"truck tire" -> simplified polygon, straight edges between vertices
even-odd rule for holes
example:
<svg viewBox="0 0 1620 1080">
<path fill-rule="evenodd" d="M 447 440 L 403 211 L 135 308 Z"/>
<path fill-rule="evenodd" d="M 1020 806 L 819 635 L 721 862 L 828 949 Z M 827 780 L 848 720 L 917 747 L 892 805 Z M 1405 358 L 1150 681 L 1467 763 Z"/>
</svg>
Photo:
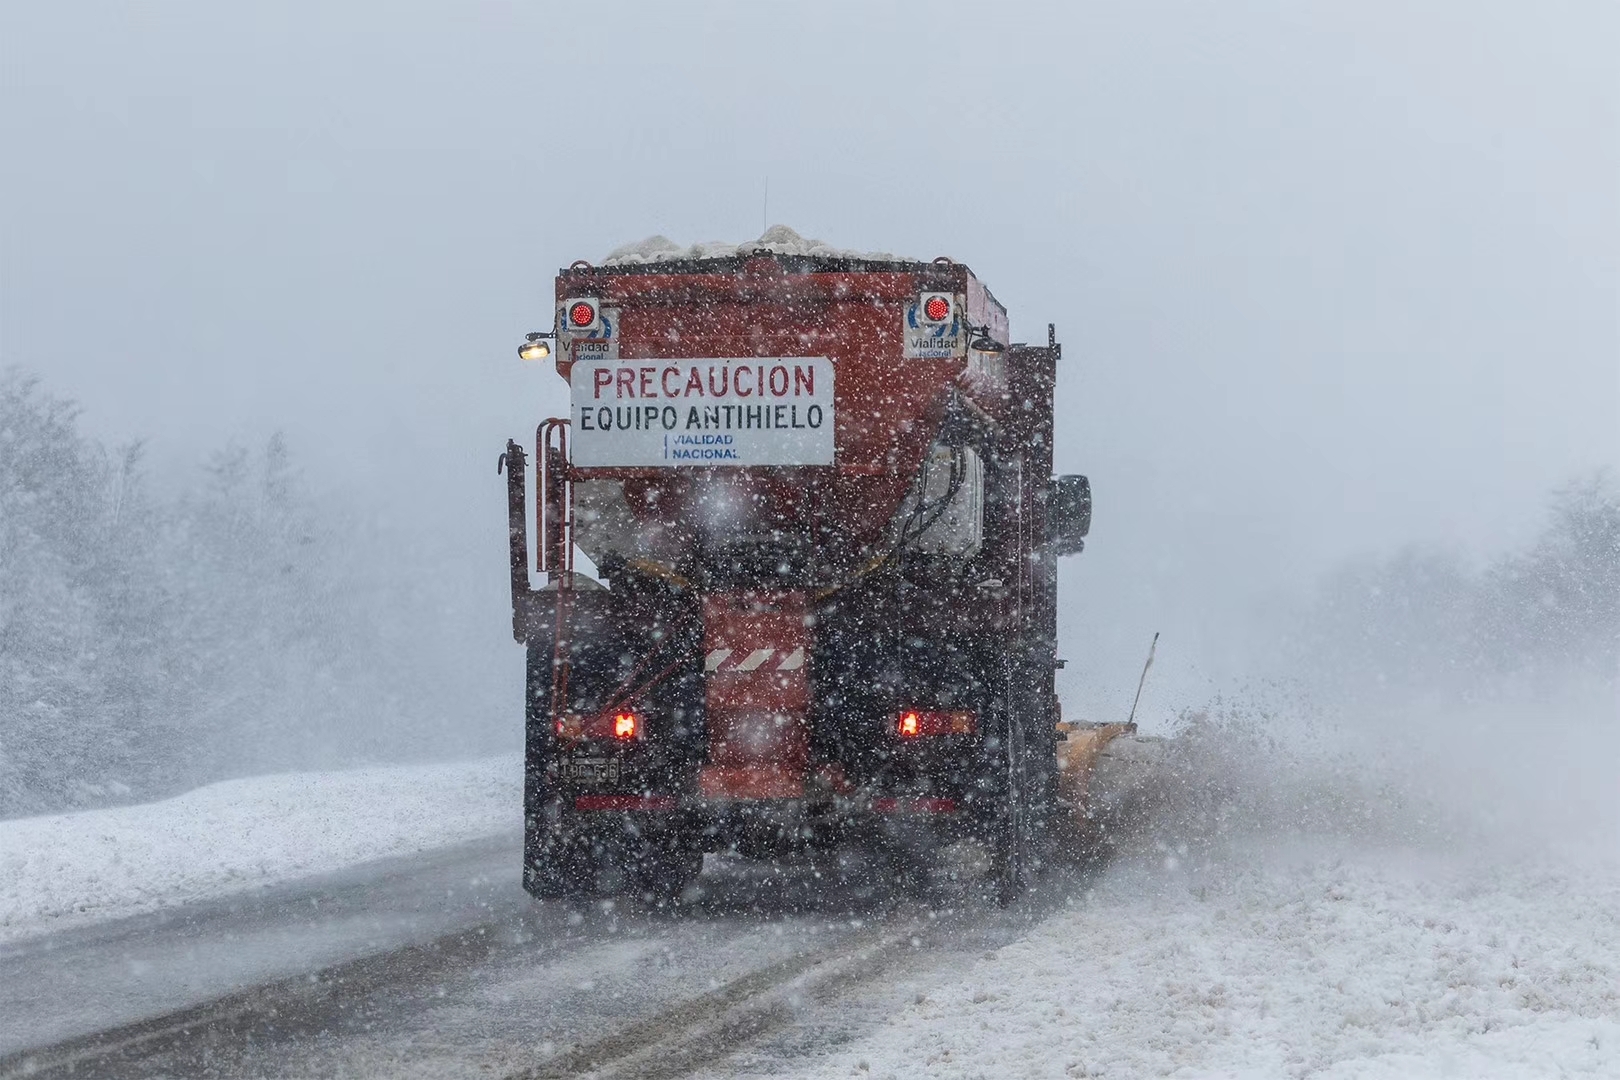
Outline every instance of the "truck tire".
<svg viewBox="0 0 1620 1080">
<path fill-rule="evenodd" d="M 996 901 L 1002 907 L 1011 903 L 1026 889 L 1031 866 L 1028 776 L 1022 726 L 1009 716 L 1001 727 L 1002 741 L 995 760 L 996 780 L 1000 789 L 996 795 L 996 803 L 988 824 L 990 879 Z"/>
<path fill-rule="evenodd" d="M 991 845 L 991 880 L 994 896 L 998 905 L 1007 907 L 1027 888 L 1027 862 L 1026 839 L 1022 825 L 1022 817 L 1015 806 L 1008 806 L 1006 815 L 996 822 Z"/>
<path fill-rule="evenodd" d="M 566 809 L 547 782 L 547 766 L 554 752 L 548 707 L 551 661 L 550 641 L 531 641 L 527 650 L 525 725 L 523 887 L 538 899 L 579 899 L 587 897 L 595 876 L 586 874 L 575 839 L 574 815 Z"/>
</svg>

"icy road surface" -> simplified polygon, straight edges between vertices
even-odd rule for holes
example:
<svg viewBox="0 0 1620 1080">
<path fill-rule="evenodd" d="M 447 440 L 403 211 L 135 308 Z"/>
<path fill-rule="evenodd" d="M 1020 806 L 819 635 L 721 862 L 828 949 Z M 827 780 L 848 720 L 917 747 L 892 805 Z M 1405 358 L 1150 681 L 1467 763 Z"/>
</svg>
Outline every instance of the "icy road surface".
<svg viewBox="0 0 1620 1080">
<path fill-rule="evenodd" d="M 0 1060 L 12 1053 L 161 1016 L 270 982 L 436 940 L 447 934 L 501 920 L 516 920 L 529 911 L 529 899 L 514 882 L 521 844 L 511 836 L 375 862 L 272 887 L 245 890 L 119 920 L 101 920 L 0 946 Z"/>
<path fill-rule="evenodd" d="M 1192 866 L 1170 854 L 1116 864 L 1021 940 L 984 956 L 940 985 L 886 1003 L 887 1023 L 833 1056 L 785 1071 L 804 1077 L 1149 1077 L 1477 1078 L 1620 1077 L 1620 867 L 1562 862 L 1516 867 L 1456 859 L 1432 850 L 1350 849 L 1332 840 L 1284 847 L 1255 844 L 1230 852 L 1219 865 Z M 783 1074 L 781 1059 L 768 1057 L 714 1073 L 728 1077 Z"/>
<path fill-rule="evenodd" d="M 387 770 L 300 777 L 301 805 L 321 805 L 321 823 L 280 807 L 287 837 L 254 867 L 241 832 L 252 792 L 274 792 L 287 778 L 247 781 L 205 814 L 212 792 L 110 813 L 149 837 L 184 836 L 184 867 L 134 859 L 113 874 L 59 853 L 3 850 L 13 865 L 54 867 L 51 890 L 12 887 L 14 896 L 93 897 L 90 914 L 68 915 L 36 901 L 14 925 L 66 927 L 0 945 L 0 1076 L 465 1076 L 946 1077 L 1205 1076 L 1358 1078 L 1620 1076 L 1620 852 L 1607 834 L 1590 848 L 1450 843 L 1439 833 L 1405 842 L 1359 828 L 1301 835 L 1274 814 L 1191 847 L 1152 832 L 1108 865 L 1048 877 L 1035 895 L 1004 911 L 969 892 L 923 903 L 870 886 L 857 861 L 841 884 L 800 865 L 778 872 L 712 860 L 699 899 L 677 913 L 624 904 L 534 904 L 517 887 L 516 846 L 501 788 L 507 764 L 420 770 L 405 784 Z M 0 837 L 40 836 L 67 818 L 0 823 Z M 480 812 L 496 836 L 467 841 Z M 71 827 L 90 837 L 92 815 L 74 815 Z M 362 844 L 370 820 L 392 823 Z M 93 916 L 147 908 L 131 919 Z"/>
</svg>

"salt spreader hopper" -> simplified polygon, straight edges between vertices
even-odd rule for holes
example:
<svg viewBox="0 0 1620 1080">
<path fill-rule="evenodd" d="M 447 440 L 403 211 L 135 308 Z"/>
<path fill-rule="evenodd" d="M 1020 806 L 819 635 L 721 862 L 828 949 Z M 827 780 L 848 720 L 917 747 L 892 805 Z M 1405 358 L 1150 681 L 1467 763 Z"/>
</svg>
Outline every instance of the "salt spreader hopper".
<svg viewBox="0 0 1620 1080">
<path fill-rule="evenodd" d="M 579 262 L 557 275 L 554 331 L 531 336 L 522 354 L 550 358 L 571 389 L 571 414 L 540 425 L 534 451 L 536 546 L 528 544 L 528 453 L 507 443 L 513 635 L 527 648 L 524 884 L 538 896 L 681 892 L 698 874 L 705 851 L 765 858 L 859 841 L 922 856 L 962 840 L 982 845 L 999 896 L 1012 897 L 1046 854 L 1057 813 L 1056 558 L 1082 550 L 1092 507 L 1085 476 L 1052 477 L 1053 389 L 1061 354 L 1051 329 L 1041 345 L 1008 344 L 1008 313 L 966 266 L 944 258 L 928 262 L 818 254 L 767 244 L 711 258 L 673 258 L 598 267 Z M 575 569 L 576 550 L 591 560 L 594 578 Z"/>
</svg>

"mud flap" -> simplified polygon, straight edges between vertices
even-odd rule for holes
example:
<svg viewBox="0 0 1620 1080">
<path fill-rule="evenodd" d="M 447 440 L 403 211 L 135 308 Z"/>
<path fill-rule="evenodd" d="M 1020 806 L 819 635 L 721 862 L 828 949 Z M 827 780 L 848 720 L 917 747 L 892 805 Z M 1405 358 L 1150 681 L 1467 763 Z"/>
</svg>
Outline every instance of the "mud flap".
<svg viewBox="0 0 1620 1080">
<path fill-rule="evenodd" d="M 536 843 L 525 853 L 525 886 L 535 897 L 580 900 L 628 895 L 657 905 L 681 898 L 701 873 L 703 858 L 700 850 L 682 844 L 675 833 L 651 828 L 638 815 L 606 812 L 579 813 L 554 801 L 546 806 Z"/>
</svg>

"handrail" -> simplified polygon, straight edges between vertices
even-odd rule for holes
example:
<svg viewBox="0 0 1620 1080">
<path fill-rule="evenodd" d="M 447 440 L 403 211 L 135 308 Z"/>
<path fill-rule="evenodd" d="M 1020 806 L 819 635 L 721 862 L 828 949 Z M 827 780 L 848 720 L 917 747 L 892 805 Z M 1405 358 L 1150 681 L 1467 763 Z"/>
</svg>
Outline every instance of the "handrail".
<svg viewBox="0 0 1620 1080">
<path fill-rule="evenodd" d="M 554 610 L 550 715 L 554 723 L 561 721 L 567 709 L 571 646 L 567 636 L 574 590 L 573 525 L 573 496 L 568 457 L 567 433 L 569 419 L 552 417 L 537 428 L 538 482 L 536 514 L 541 534 L 540 549 L 537 553 L 540 568 L 556 586 Z"/>
<path fill-rule="evenodd" d="M 506 451 L 499 456 L 497 467 L 498 475 L 504 468 L 508 480 L 509 556 L 514 638 L 521 643 L 528 638 L 528 614 L 531 589 L 527 565 L 528 544 L 526 522 L 526 456 L 524 450 L 509 438 Z"/>
<path fill-rule="evenodd" d="M 540 549 L 537 553 L 537 570 L 551 575 L 551 580 L 557 580 L 559 575 L 571 575 L 574 568 L 574 528 L 571 468 L 568 458 L 568 419 L 552 417 L 537 428 L 537 466 L 540 471 L 537 495 L 536 518 L 541 534 Z"/>
</svg>

